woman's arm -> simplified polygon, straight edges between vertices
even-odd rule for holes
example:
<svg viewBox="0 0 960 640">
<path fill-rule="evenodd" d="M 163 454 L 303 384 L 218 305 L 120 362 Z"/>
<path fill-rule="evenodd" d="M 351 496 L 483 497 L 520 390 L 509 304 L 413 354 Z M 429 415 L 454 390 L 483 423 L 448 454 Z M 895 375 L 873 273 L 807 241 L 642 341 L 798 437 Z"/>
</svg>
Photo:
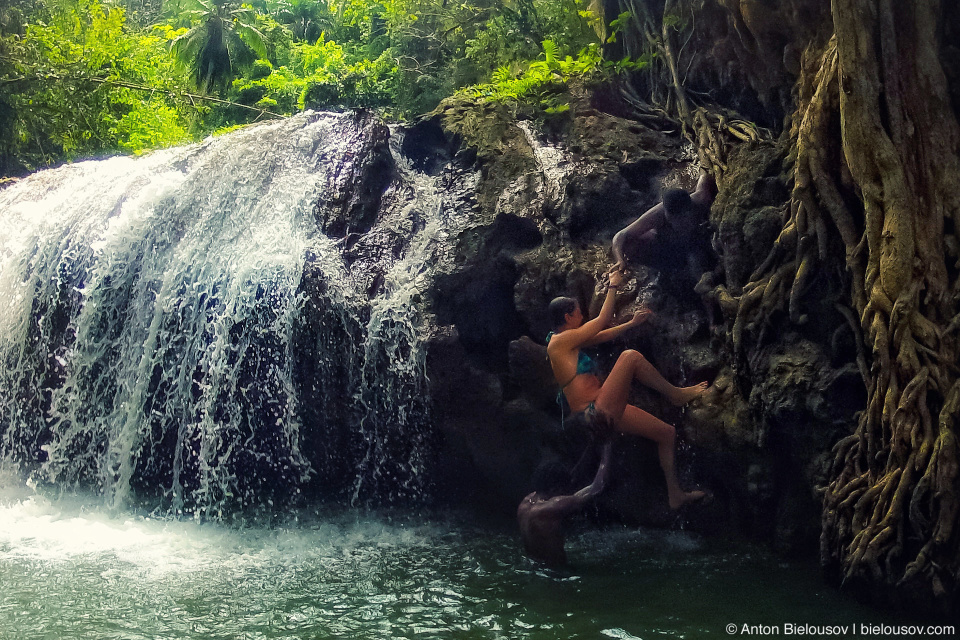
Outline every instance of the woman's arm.
<svg viewBox="0 0 960 640">
<path fill-rule="evenodd" d="M 600 331 L 592 338 L 584 342 L 582 346 L 587 347 L 594 346 L 612 340 L 633 327 L 638 326 L 647 320 L 653 313 L 648 309 L 642 308 L 635 313 L 631 319 L 616 326 L 605 329 Z"/>
<path fill-rule="evenodd" d="M 552 338 L 551 345 L 557 343 L 557 348 L 578 349 L 610 325 L 614 316 L 617 290 L 623 281 L 624 275 L 618 268 L 614 267 L 608 272 L 609 282 L 603 304 L 597 317 L 583 323 L 580 327 L 563 331 Z"/>
<path fill-rule="evenodd" d="M 622 276 L 619 271 L 613 271 L 609 273 L 611 278 L 606 290 L 606 293 L 602 307 L 596 318 L 586 321 L 578 331 L 584 331 L 584 333 L 589 333 L 589 336 L 581 336 L 580 344 L 591 337 L 608 328 L 612 322 L 615 314 L 616 298 L 617 291 L 622 281 Z"/>
</svg>

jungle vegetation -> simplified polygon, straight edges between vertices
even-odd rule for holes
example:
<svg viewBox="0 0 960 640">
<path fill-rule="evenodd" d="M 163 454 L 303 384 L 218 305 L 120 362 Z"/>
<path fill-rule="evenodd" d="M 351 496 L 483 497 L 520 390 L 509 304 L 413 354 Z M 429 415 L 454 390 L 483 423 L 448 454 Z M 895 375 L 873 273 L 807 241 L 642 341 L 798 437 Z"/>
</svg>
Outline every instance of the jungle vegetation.
<svg viewBox="0 0 960 640">
<path fill-rule="evenodd" d="M 603 69 L 596 15 L 583 0 L 469 0 L 454 3 L 441 0 L 97 0 L 0 0 L 0 176 L 17 176 L 61 161 L 114 153 L 134 153 L 196 139 L 222 129 L 308 109 L 377 108 L 390 117 L 401 118 L 427 112 L 443 98 L 469 86 L 492 99 L 515 99 L 573 75 L 597 73 Z"/>
</svg>

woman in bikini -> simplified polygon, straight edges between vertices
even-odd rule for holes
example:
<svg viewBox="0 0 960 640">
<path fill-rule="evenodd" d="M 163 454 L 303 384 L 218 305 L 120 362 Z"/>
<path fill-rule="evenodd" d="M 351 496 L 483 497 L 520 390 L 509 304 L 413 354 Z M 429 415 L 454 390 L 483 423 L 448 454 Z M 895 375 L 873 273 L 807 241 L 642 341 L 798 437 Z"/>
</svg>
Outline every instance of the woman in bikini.
<svg viewBox="0 0 960 640">
<path fill-rule="evenodd" d="M 582 412 L 589 425 L 603 420 L 619 432 L 640 435 L 657 443 L 660 464 L 666 479 L 670 509 L 675 509 L 705 496 L 703 491 L 683 491 L 679 486 L 674 465 L 676 431 L 674 427 L 627 402 L 633 379 L 661 393 L 676 406 L 682 406 L 702 393 L 708 387 L 706 382 L 687 387 L 677 387 L 671 384 L 635 349 L 622 352 L 607 378 L 602 381 L 588 357 L 580 349 L 608 341 L 646 320 L 651 311 L 643 309 L 627 322 L 614 327 L 609 327 L 614 317 L 616 292 L 624 279 L 623 273 L 615 266 L 608 274 L 610 280 L 599 316 L 586 322 L 577 301 L 570 298 L 555 298 L 549 308 L 554 331 L 548 339 L 547 353 L 556 379 L 572 411 Z"/>
</svg>

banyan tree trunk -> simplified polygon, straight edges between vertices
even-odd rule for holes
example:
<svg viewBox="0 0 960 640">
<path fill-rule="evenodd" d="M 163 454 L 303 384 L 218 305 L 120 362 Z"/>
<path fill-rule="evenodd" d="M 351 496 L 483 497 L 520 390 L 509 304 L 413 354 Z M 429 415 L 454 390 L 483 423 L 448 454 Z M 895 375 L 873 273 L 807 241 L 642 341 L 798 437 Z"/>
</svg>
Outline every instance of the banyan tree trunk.
<svg viewBox="0 0 960 640">
<path fill-rule="evenodd" d="M 832 0 L 833 35 L 822 49 L 808 48 L 803 62 L 791 132 L 795 178 L 788 217 L 771 253 L 738 295 L 731 339 L 735 355 L 748 350 L 752 337 L 747 328 L 763 324 L 778 311 L 787 311 L 791 322 L 803 324 L 802 296 L 814 273 L 842 263 L 848 306 L 840 305 L 860 343 L 858 362 L 868 392 L 855 432 L 836 444 L 822 511 L 821 559 L 824 566 L 848 585 L 868 590 L 876 598 L 955 613 L 960 585 L 960 482 L 957 435 L 960 403 L 960 128 L 940 56 L 945 17 L 956 23 L 960 10 L 946 0 Z"/>
<path fill-rule="evenodd" d="M 943 610 L 956 604 L 960 568 L 957 421 L 960 414 L 958 235 L 960 228 L 960 131 L 940 57 L 943 12 L 949 0 L 832 0 L 834 38 L 821 57 L 818 82 L 805 107 L 808 129 L 799 131 L 796 193 L 804 192 L 804 204 L 828 217 L 843 241 L 850 284 L 850 297 L 865 347 L 864 369 L 868 400 L 854 433 L 838 443 L 823 506 L 821 561 L 847 581 L 868 588 L 877 595 L 920 600 Z M 840 168 L 823 164 L 837 143 L 828 122 L 839 115 Z"/>
<path fill-rule="evenodd" d="M 868 393 L 855 432 L 836 444 L 822 504 L 821 563 L 845 583 L 869 590 L 877 598 L 948 611 L 960 604 L 960 451 L 957 440 L 960 402 L 960 127 L 943 64 L 959 54 L 950 39 L 960 34 L 960 11 L 955 0 L 831 0 L 832 33 L 814 35 L 821 44 L 795 43 L 804 52 L 789 138 L 794 175 L 789 214 L 770 253 L 741 290 L 720 303 L 735 310 L 730 337 L 736 359 L 756 340 L 756 329 L 783 311 L 792 323 L 804 324 L 803 296 L 815 274 L 842 268 L 845 305 L 838 306 L 856 335 L 859 348 L 858 364 Z M 636 37 L 659 45 L 658 56 L 671 62 L 670 34 L 664 28 L 661 39 L 650 26 L 653 7 L 696 9 L 699 4 L 680 1 L 617 0 L 617 6 L 637 17 Z M 702 162 L 722 178 L 724 154 L 708 154 L 713 146 L 695 135 Z M 738 33 L 750 30 L 740 14 L 759 0 L 716 0 L 738 20 Z M 712 127 L 696 127 L 688 109 L 673 115 L 683 121 L 685 131 Z M 782 4 L 794 11 L 826 0 L 791 0 Z M 682 99 L 684 92 L 675 74 L 660 83 L 670 85 Z M 960 76 L 954 60 L 953 77 Z"/>
</svg>

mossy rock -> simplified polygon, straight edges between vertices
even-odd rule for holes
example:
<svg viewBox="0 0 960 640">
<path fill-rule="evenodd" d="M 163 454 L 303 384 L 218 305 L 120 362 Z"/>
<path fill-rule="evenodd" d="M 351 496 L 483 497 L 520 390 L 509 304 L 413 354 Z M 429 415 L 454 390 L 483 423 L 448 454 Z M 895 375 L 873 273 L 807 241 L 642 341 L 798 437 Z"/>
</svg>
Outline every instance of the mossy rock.
<svg viewBox="0 0 960 640">
<path fill-rule="evenodd" d="M 479 157 L 488 160 L 500 159 L 504 156 L 511 155 L 529 159 L 532 164 L 534 158 L 533 151 L 526 139 L 525 133 L 516 125 L 519 107 L 456 95 L 444 100 L 428 117 L 439 117 L 443 128 L 449 133 L 459 136 L 465 144 L 476 149 Z"/>
</svg>

